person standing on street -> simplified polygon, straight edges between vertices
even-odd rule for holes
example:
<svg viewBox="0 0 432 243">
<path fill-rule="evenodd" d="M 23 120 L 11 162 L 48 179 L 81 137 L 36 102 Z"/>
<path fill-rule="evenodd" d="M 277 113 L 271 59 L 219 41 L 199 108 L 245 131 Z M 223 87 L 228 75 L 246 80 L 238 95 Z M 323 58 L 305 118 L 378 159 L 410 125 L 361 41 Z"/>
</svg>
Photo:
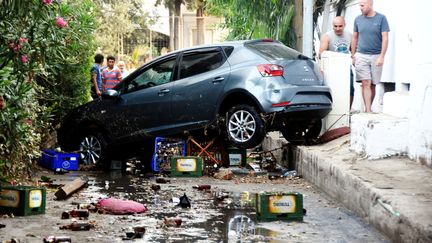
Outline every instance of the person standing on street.
<svg viewBox="0 0 432 243">
<path fill-rule="evenodd" d="M 129 73 L 125 66 L 126 66 L 125 62 L 123 61 L 119 61 L 117 65 L 117 66 L 119 69 L 123 79 L 127 76 L 129 75 Z"/>
<path fill-rule="evenodd" d="M 92 82 L 91 91 L 91 95 L 93 99 L 97 98 L 101 96 L 102 88 L 102 83 L 101 68 L 104 58 L 105 57 L 101 54 L 96 54 L 94 58 L 95 62 L 91 68 L 91 84 Z"/>
<path fill-rule="evenodd" d="M 359 5 L 362 14 L 356 17 L 354 24 L 354 29 L 351 47 L 353 58 L 353 62 L 356 68 L 357 82 L 361 82 L 363 99 L 365 107 L 365 112 L 369 113 L 372 112 L 371 108 L 375 95 L 375 86 L 380 83 L 384 59 L 388 45 L 388 33 L 390 30 L 387 19 L 384 15 L 373 10 L 373 0 L 360 0 Z"/>
<path fill-rule="evenodd" d="M 349 31 L 345 30 L 345 21 L 343 17 L 339 16 L 334 18 L 332 25 L 333 30 L 329 31 L 323 35 L 320 42 L 319 56 L 321 59 L 321 54 L 325 51 L 330 51 L 343 53 L 350 54 L 352 34 Z M 353 73 L 350 68 L 350 107 L 351 107 L 353 99 L 354 94 Z"/>
<path fill-rule="evenodd" d="M 107 67 L 102 71 L 102 75 L 103 91 L 106 91 L 112 89 L 122 80 L 122 76 L 119 70 L 120 69 L 118 69 L 114 67 L 115 63 L 115 57 L 111 55 L 110 54 L 107 58 Z"/>
</svg>

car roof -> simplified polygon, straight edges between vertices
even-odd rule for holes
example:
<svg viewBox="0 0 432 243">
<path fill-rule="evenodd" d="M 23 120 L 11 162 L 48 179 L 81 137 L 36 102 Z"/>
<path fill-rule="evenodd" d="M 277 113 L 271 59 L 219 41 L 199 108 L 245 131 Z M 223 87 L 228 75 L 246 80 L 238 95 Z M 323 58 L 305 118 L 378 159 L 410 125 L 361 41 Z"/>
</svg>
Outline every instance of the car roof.
<svg viewBox="0 0 432 243">
<path fill-rule="evenodd" d="M 268 39 L 257 39 L 255 40 L 242 40 L 228 41 L 210 44 L 199 45 L 191 47 L 181 49 L 177 50 L 168 53 L 166 54 L 171 54 L 181 52 L 203 48 L 209 47 L 228 46 L 235 46 L 233 47 L 243 46 L 246 44 L 252 43 L 263 42 L 273 42 L 276 44 L 280 44 L 280 42 L 276 40 Z"/>
</svg>

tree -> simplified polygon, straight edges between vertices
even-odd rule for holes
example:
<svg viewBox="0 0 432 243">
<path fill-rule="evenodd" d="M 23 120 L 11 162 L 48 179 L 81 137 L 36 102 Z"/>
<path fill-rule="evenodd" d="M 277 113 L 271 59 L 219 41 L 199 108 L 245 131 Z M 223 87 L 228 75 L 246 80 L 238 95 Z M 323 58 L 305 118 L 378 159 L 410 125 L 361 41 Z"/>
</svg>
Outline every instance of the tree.
<svg viewBox="0 0 432 243">
<path fill-rule="evenodd" d="M 203 44 L 205 39 L 204 36 L 205 35 L 204 22 L 205 4 L 206 4 L 205 0 L 188 0 L 187 3 L 189 9 L 196 10 L 196 21 L 197 31 L 196 42 L 198 45 Z"/>
<path fill-rule="evenodd" d="M 271 38 L 279 40 L 289 46 L 295 46 L 295 35 L 291 25 L 294 14 L 294 7 L 293 0 L 206 0 L 206 10 L 211 14 L 225 17 L 225 22 L 224 27 L 228 29 L 229 31 L 228 39 L 232 39 L 236 40 L 240 39 L 263 38 Z"/>
<path fill-rule="evenodd" d="M 173 46 L 169 46 L 171 50 L 177 50 L 179 47 L 179 20 L 181 12 L 181 5 L 185 2 L 182 0 L 157 0 L 156 2 L 156 6 L 162 4 L 163 1 L 164 6 L 169 9 L 170 15 L 170 30 L 173 29 L 173 32 L 171 36 L 170 34 L 170 39 L 174 40 L 173 41 Z"/>
<path fill-rule="evenodd" d="M 130 56 L 134 48 L 125 45 L 128 39 L 136 40 L 137 36 L 141 36 L 145 34 L 148 22 L 152 20 L 147 12 L 143 7 L 143 0 L 126 0 L 122 1 L 102 0 L 94 0 L 98 7 L 99 15 L 98 19 L 100 23 L 100 25 L 96 32 L 96 39 L 104 53 L 116 55 L 120 58 L 122 58 L 126 55 Z"/>
</svg>

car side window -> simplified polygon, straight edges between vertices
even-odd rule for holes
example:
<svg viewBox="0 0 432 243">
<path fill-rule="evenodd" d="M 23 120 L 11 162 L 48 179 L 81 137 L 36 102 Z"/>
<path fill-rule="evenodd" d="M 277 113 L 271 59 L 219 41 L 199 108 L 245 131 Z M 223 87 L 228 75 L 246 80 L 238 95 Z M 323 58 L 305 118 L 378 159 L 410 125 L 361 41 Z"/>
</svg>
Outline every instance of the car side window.
<svg viewBox="0 0 432 243">
<path fill-rule="evenodd" d="M 219 67 L 223 64 L 224 60 L 223 54 L 218 50 L 212 49 L 214 50 L 195 52 L 185 53 L 182 58 L 180 66 L 180 79 L 186 78 L 195 75 L 213 70 Z"/>
<path fill-rule="evenodd" d="M 172 79 L 174 67 L 176 61 L 175 56 L 171 58 L 154 64 L 147 68 L 140 74 L 128 83 L 126 90 L 126 94 L 134 91 L 143 89 L 164 84 L 170 82 Z"/>
</svg>

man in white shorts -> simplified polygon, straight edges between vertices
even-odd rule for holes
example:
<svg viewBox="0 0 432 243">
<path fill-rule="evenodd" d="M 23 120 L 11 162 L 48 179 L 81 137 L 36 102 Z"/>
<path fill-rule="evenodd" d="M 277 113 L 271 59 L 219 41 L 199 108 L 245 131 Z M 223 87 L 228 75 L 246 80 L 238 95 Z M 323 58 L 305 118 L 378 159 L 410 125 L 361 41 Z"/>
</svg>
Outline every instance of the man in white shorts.
<svg viewBox="0 0 432 243">
<path fill-rule="evenodd" d="M 372 112 L 371 108 L 375 95 L 375 86 L 380 83 L 383 64 L 388 45 L 388 32 L 390 31 L 388 23 L 385 16 L 373 10 L 373 0 L 360 0 L 359 4 L 362 14 L 356 17 L 354 24 L 353 38 L 351 44 L 351 48 L 353 56 L 353 62 L 356 68 L 356 80 L 362 84 L 362 92 L 365 108 L 365 112 Z"/>
</svg>

